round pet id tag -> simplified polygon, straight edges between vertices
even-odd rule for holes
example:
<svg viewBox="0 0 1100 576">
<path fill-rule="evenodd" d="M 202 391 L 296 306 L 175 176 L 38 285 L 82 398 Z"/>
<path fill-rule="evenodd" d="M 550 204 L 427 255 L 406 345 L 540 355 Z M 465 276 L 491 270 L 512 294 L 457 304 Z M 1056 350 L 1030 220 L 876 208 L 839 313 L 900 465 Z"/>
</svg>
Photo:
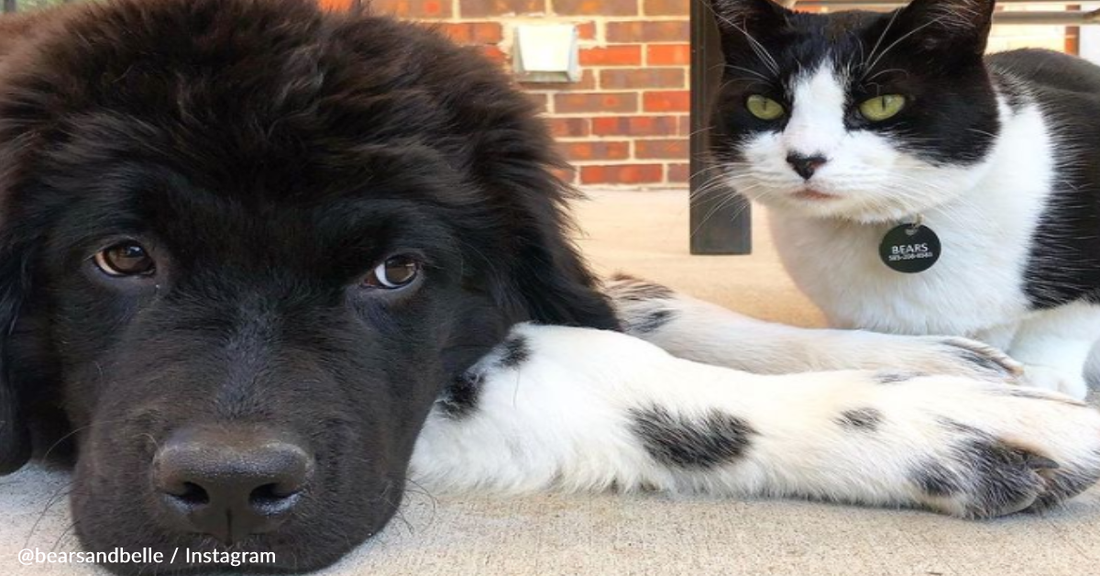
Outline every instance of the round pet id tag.
<svg viewBox="0 0 1100 576">
<path fill-rule="evenodd" d="M 892 229 L 885 235 L 879 248 L 880 256 L 885 265 L 898 272 L 905 273 L 917 273 L 925 271 L 932 267 L 940 257 L 941 251 L 941 242 L 933 230 L 917 222 L 918 223 L 902 224 Z"/>
</svg>

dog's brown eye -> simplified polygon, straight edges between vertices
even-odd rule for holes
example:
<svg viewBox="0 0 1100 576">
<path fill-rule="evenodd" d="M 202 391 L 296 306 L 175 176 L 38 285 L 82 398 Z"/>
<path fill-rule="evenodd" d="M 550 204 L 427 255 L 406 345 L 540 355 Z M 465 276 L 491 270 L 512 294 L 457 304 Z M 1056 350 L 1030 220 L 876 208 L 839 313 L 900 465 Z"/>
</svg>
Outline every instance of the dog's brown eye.
<svg viewBox="0 0 1100 576">
<path fill-rule="evenodd" d="M 394 289 L 403 287 L 415 280 L 420 270 L 420 262 L 406 256 L 394 256 L 379 264 L 366 278 L 362 284 L 369 287 L 387 289 Z"/>
<path fill-rule="evenodd" d="M 156 269 L 155 262 L 142 246 L 134 242 L 124 242 L 106 248 L 95 255 L 95 263 L 102 271 L 109 275 L 118 277 L 125 276 L 152 275 Z"/>
</svg>

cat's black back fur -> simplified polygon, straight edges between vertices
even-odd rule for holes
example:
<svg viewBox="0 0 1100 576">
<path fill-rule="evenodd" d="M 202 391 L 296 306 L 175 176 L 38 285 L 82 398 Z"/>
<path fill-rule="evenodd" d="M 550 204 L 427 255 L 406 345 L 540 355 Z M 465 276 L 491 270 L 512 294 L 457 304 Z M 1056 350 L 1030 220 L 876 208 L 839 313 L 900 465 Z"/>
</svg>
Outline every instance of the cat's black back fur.
<svg viewBox="0 0 1100 576">
<path fill-rule="evenodd" d="M 1031 258 L 1027 267 L 1026 289 L 1036 308 L 1047 308 L 1083 298 L 1100 303 L 1100 67 L 1079 58 L 1044 50 L 1018 50 L 988 56 L 987 61 L 991 74 L 1000 79 L 1007 98 L 1033 100 L 1040 105 L 1051 124 L 1057 144 L 1058 178 L 1055 191 L 1041 217 Z"/>
</svg>

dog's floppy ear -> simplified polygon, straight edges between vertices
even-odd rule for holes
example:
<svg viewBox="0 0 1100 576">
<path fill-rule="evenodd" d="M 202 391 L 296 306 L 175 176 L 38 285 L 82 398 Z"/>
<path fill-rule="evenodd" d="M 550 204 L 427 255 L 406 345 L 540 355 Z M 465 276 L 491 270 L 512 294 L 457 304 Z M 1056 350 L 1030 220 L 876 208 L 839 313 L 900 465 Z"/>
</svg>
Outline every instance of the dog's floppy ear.
<svg viewBox="0 0 1100 576">
<path fill-rule="evenodd" d="M 518 180 L 527 180 L 517 187 L 523 191 L 512 198 L 512 221 L 509 225 L 513 259 L 506 273 L 505 285 L 497 288 L 498 299 L 513 300 L 512 306 L 521 308 L 526 319 L 546 324 L 589 327 L 603 329 L 619 329 L 619 324 L 611 306 L 587 264 L 569 238 L 574 229 L 568 213 L 567 203 L 575 194 L 547 170 L 540 168 L 529 174 L 512 174 Z"/>
<path fill-rule="evenodd" d="M 7 344 L 13 330 L 25 289 L 26 276 L 23 260 L 4 238 L 0 236 L 0 476 L 19 470 L 29 460 L 31 453 L 30 433 L 24 417 L 21 399 L 10 376 L 11 368 L 8 364 Z"/>
</svg>

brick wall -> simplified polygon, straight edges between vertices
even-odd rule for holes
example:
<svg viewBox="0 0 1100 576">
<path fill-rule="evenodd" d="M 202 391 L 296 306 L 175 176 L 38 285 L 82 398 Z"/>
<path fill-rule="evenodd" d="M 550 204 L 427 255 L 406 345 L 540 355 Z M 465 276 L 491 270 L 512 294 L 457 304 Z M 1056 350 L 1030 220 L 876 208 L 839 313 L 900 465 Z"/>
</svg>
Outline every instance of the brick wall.
<svg viewBox="0 0 1100 576">
<path fill-rule="evenodd" d="M 531 23 L 573 23 L 579 27 L 583 77 L 577 83 L 521 85 L 542 109 L 565 157 L 575 167 L 564 176 L 575 184 L 592 187 L 686 188 L 688 179 L 689 91 L 689 0 L 372 0 L 359 0 L 373 5 L 375 11 L 435 23 L 456 41 L 479 46 L 491 58 L 510 70 L 515 25 Z M 991 52 L 1026 46 L 1066 49 L 1068 43 L 1065 26 L 994 26 L 990 41 Z M 358 0 L 319 0 L 331 8 L 346 9 Z M 1004 9 L 1053 9 L 1049 5 L 1013 6 Z"/>
<path fill-rule="evenodd" d="M 541 107 L 565 157 L 575 167 L 565 175 L 574 183 L 590 187 L 686 188 L 688 173 L 689 96 L 688 75 L 690 57 L 688 0 L 373 0 L 374 11 L 439 23 L 442 29 L 458 42 L 480 45 L 487 55 L 511 70 L 511 52 L 517 23 L 573 23 L 579 27 L 582 79 L 575 83 L 521 85 Z M 355 0 L 320 0 L 334 9 L 350 6 Z"/>
</svg>

